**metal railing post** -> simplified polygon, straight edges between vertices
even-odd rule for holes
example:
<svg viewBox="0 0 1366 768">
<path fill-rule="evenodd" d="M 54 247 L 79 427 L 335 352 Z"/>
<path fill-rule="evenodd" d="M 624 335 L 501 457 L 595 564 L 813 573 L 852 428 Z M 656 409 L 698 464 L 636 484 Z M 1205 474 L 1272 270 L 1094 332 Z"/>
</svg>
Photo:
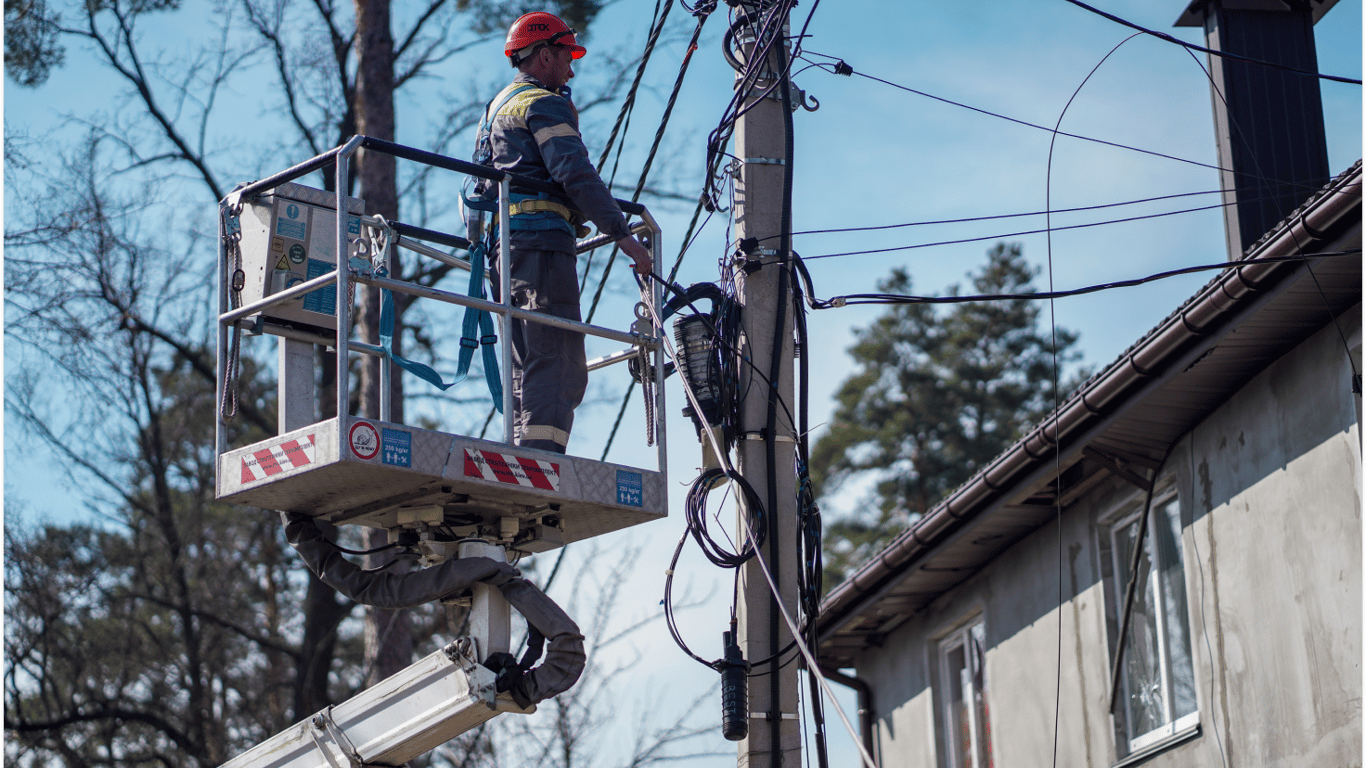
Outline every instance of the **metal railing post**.
<svg viewBox="0 0 1366 768">
<path fill-rule="evenodd" d="M 661 318 L 661 326 L 655 329 L 657 344 L 654 353 L 656 402 L 654 410 L 657 451 L 658 471 L 664 475 L 665 485 L 667 489 L 667 462 L 666 417 L 665 354 L 663 338 L 666 331 L 662 324 L 663 303 L 663 291 L 662 282 L 658 280 L 650 280 L 650 300 L 653 306 L 653 316 Z M 663 253 L 661 228 L 647 212 L 645 216 L 651 225 L 651 244 L 653 269 L 658 271 Z"/>
<path fill-rule="evenodd" d="M 381 374 L 380 387 L 380 407 L 379 420 L 386 422 L 392 422 L 392 387 L 393 361 L 387 356 L 382 356 L 379 361 Z M 395 244 L 389 241 L 398 237 L 391 229 L 386 233 L 384 263 L 387 275 L 396 280 L 400 277 L 396 274 L 394 260 Z M 398 306 L 395 300 L 394 305 L 394 333 L 396 337 L 401 332 L 401 326 L 398 321 Z M 392 339 L 391 344 L 397 342 Z"/>
<path fill-rule="evenodd" d="M 350 285 L 346 234 L 345 205 L 350 158 L 360 143 L 362 137 L 354 137 L 337 153 L 335 168 L 335 185 L 337 206 L 335 246 L 336 250 L 336 325 L 336 414 L 340 423 L 348 416 L 349 394 L 349 338 L 351 326 L 351 304 L 348 297 Z"/>
<path fill-rule="evenodd" d="M 228 333 L 226 325 L 220 320 L 217 325 L 217 344 L 215 396 L 215 455 L 220 456 L 227 451 L 226 436 L 223 426 L 224 413 L 223 408 L 224 396 L 226 392 L 226 376 L 228 348 Z M 226 273 L 228 266 L 228 256 L 225 244 L 224 211 L 220 201 L 218 220 L 218 268 L 216 277 L 220 318 L 228 309 L 229 303 L 227 291 L 230 285 L 230 277 Z M 215 487 L 218 487 L 218 463 L 215 459 Z"/>
<path fill-rule="evenodd" d="M 506 307 L 511 307 L 511 273 L 512 269 L 510 250 L 511 217 L 510 208 L 510 178 L 506 175 L 499 181 L 499 218 L 497 224 L 499 228 L 499 260 L 500 302 Z M 501 336 L 503 393 L 503 419 L 504 443 L 511 445 L 514 440 L 514 432 L 511 329 L 514 320 L 509 314 L 503 313 L 503 332 Z"/>
</svg>

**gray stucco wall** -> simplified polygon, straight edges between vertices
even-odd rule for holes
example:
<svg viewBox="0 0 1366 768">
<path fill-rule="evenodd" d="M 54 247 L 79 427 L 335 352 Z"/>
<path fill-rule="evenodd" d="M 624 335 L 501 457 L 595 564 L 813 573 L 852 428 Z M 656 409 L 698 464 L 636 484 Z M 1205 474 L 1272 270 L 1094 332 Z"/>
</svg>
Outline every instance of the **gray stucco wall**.
<svg viewBox="0 0 1366 768">
<path fill-rule="evenodd" d="M 1182 511 L 1183 547 L 1201 733 L 1141 762 L 1146 766 L 1361 766 L 1361 461 L 1358 399 L 1350 391 L 1350 370 L 1342 339 L 1331 324 L 1270 366 L 1179 441 L 1161 474 L 1177 491 Z M 995 767 L 1054 765 L 1054 711 L 1058 712 L 1056 765 L 1108 767 L 1118 759 L 1108 706 L 1110 661 L 1097 539 L 1098 521 L 1142 495 L 1131 486 L 1109 481 L 1065 512 L 1061 525 L 1050 523 L 1013 547 L 987 568 L 898 628 L 860 661 L 856 673 L 873 687 L 882 768 L 927 768 L 943 765 L 942 687 L 937 659 L 938 639 L 977 615 L 985 620 L 987 689 Z M 1360 306 L 1341 317 L 1349 348 L 1360 359 Z"/>
</svg>

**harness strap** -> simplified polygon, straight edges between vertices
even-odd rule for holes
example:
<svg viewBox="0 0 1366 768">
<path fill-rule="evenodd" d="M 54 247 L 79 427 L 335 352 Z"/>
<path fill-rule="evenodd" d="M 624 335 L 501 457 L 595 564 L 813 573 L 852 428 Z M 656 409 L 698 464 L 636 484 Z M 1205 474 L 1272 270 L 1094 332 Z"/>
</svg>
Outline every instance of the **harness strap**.
<svg viewBox="0 0 1366 768">
<path fill-rule="evenodd" d="M 582 220 L 581 214 L 558 202 L 543 197 L 520 199 L 519 193 L 513 193 L 513 200 L 509 207 L 512 218 L 511 229 L 515 231 L 545 229 L 564 229 L 566 225 L 577 238 L 587 237 L 591 230 L 578 222 Z M 555 219 L 533 214 L 550 213 L 560 217 Z"/>
<path fill-rule="evenodd" d="M 514 216 L 525 213 L 548 212 L 556 213 L 567 221 L 573 222 L 573 214 L 568 207 L 552 200 L 544 199 L 529 199 L 518 202 L 510 203 L 510 213 Z"/>
<path fill-rule="evenodd" d="M 444 391 L 467 378 L 471 366 L 474 348 L 482 346 L 485 378 L 496 409 L 502 412 L 502 384 L 495 346 L 497 339 L 492 319 L 488 312 L 471 307 L 465 308 L 456 374 L 450 382 L 444 382 L 440 374 L 425 364 L 396 355 L 392 349 L 395 309 L 391 292 L 386 289 L 382 291 L 380 325 L 380 342 L 386 356 L 402 369 L 430 383 Z M 468 295 L 474 298 L 485 298 L 483 290 L 485 245 L 477 242 L 469 251 L 471 265 Z"/>
<path fill-rule="evenodd" d="M 462 335 L 458 360 L 457 373 L 462 379 L 468 375 L 475 346 L 482 346 L 482 358 L 486 382 L 497 412 L 502 412 L 502 386 L 500 368 L 495 348 L 497 338 L 490 312 L 466 306 L 462 324 Z M 473 245 L 469 252 L 471 264 L 470 279 L 467 294 L 474 298 L 484 298 L 484 283 L 486 244 L 481 242 Z M 476 343 L 475 334 L 476 329 L 480 334 Z"/>
</svg>

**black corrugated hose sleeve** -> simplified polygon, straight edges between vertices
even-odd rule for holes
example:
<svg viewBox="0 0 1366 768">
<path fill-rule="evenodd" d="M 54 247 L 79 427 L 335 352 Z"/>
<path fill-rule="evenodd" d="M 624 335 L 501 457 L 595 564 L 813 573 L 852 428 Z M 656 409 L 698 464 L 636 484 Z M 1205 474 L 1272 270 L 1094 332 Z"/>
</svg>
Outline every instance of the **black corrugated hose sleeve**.
<svg viewBox="0 0 1366 768">
<path fill-rule="evenodd" d="M 324 582 L 358 603 L 383 608 L 406 608 L 432 602 L 482 582 L 498 587 L 506 599 L 547 642 L 543 664 L 523 673 L 509 689 L 514 699 L 524 708 L 554 696 L 572 687 L 582 674 L 586 661 L 584 638 L 575 622 L 541 590 L 520 576 L 520 572 L 511 565 L 486 557 L 450 559 L 434 567 L 403 574 L 366 571 L 345 559 L 334 544 L 323 536 L 312 517 L 301 513 L 281 512 L 288 541 L 302 556 L 310 569 Z M 522 663 L 529 663 L 535 657 L 529 652 Z"/>
<path fill-rule="evenodd" d="M 501 587 L 506 582 L 520 577 L 520 571 L 509 564 L 483 557 L 452 559 L 434 567 L 407 573 L 380 572 L 366 571 L 346 559 L 334 544 L 325 538 L 310 516 L 300 513 L 281 512 L 281 516 L 286 525 L 286 537 L 318 578 L 347 597 L 361 604 L 382 608 L 407 608 L 429 603 L 467 589 L 478 581 Z"/>
<path fill-rule="evenodd" d="M 543 663 L 523 675 L 510 689 L 514 699 L 523 708 L 566 691 L 577 682 L 586 664 L 584 638 L 575 622 L 552 600 L 533 584 L 523 578 L 515 578 L 498 585 L 504 597 L 547 641 Z"/>
</svg>

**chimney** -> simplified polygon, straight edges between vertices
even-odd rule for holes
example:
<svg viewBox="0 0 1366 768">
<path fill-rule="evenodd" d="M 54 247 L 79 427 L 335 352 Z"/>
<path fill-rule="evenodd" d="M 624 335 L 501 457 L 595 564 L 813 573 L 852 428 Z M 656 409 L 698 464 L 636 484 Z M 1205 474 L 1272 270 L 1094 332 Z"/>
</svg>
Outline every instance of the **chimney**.
<svg viewBox="0 0 1366 768">
<path fill-rule="evenodd" d="M 1242 259 L 1244 251 L 1330 180 L 1319 79 L 1271 67 L 1209 55 L 1213 105 L 1229 259 Z M 1207 48 L 1308 72 L 1318 72 L 1313 26 L 1337 1 L 1333 0 L 1193 0 L 1175 26 L 1204 26 Z"/>
</svg>

